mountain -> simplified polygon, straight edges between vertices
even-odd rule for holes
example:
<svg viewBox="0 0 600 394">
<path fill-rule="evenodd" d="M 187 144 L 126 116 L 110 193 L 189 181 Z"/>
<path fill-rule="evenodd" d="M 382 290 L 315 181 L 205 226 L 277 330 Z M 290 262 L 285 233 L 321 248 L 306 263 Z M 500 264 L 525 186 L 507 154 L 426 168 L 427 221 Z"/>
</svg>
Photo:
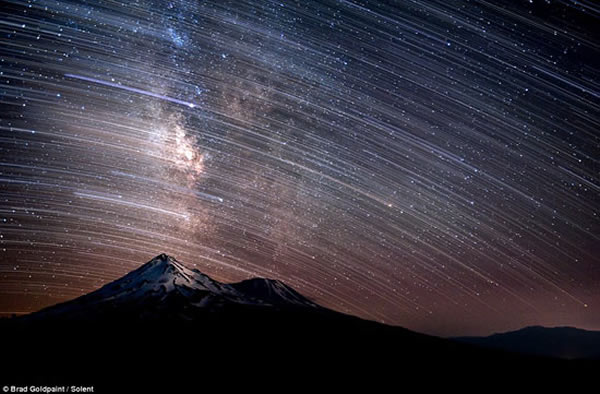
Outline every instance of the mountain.
<svg viewBox="0 0 600 394">
<path fill-rule="evenodd" d="M 531 326 L 513 332 L 500 333 L 485 337 L 463 337 L 455 339 L 462 342 L 517 353 L 567 359 L 595 359 L 600 360 L 600 332 L 583 330 L 571 327 L 555 327 L 551 328 L 538 326 Z"/>
<path fill-rule="evenodd" d="M 173 258 L 162 254 L 121 278 L 79 298 L 18 318 L 0 320 L 3 353 L 10 362 L 3 368 L 1 384 L 71 384 L 94 385 L 94 392 L 181 392 L 198 391 L 216 384 L 221 389 L 239 385 L 246 392 L 253 382 L 261 382 L 260 391 L 282 391 L 290 387 L 297 389 L 357 390 L 357 384 L 370 391 L 389 389 L 390 385 L 435 384 L 445 387 L 452 382 L 461 387 L 480 379 L 496 380 L 498 373 L 509 374 L 516 380 L 540 376 L 562 376 L 586 374 L 596 370 L 597 364 L 520 355 L 430 336 L 336 312 L 318 305 L 283 283 L 275 280 L 256 278 L 232 284 L 219 283 L 197 270 L 189 269 Z"/>
<path fill-rule="evenodd" d="M 221 283 L 194 269 L 189 269 L 172 257 L 161 254 L 139 268 L 93 292 L 73 300 L 45 309 L 22 318 L 22 320 L 78 320 L 83 321 L 130 320 L 194 320 L 202 318 L 208 313 L 216 314 L 235 309 L 260 309 L 276 311 L 304 308 L 316 310 L 324 310 L 288 286 L 276 280 L 257 278 L 231 284 Z"/>
</svg>

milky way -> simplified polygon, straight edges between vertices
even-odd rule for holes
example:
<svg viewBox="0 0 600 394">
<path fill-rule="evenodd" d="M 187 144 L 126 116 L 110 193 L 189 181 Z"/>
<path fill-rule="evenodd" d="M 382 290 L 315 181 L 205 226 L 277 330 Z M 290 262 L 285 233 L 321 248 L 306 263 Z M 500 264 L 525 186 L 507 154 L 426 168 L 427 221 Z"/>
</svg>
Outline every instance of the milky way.
<svg viewBox="0 0 600 394">
<path fill-rule="evenodd" d="M 0 313 L 25 313 L 84 294 L 120 277 L 163 251 L 223 282 L 258 276 L 280 279 L 324 306 L 359 316 L 438 335 L 482 334 L 535 324 L 566 325 L 600 329 L 600 163 L 600 63 L 599 8 L 586 1 L 323 1 L 319 2 L 221 1 L 2 1 L 0 21 Z"/>
</svg>

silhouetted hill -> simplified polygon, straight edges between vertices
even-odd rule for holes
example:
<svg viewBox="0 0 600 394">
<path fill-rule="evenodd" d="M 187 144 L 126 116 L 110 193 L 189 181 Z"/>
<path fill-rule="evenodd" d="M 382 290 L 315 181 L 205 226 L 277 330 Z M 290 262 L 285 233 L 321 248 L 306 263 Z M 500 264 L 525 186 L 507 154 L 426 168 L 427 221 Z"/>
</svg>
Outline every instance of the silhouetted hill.
<svg viewBox="0 0 600 394">
<path fill-rule="evenodd" d="M 462 342 L 518 353 L 568 359 L 600 359 L 600 332 L 590 331 L 569 327 L 555 327 L 551 328 L 536 326 L 532 326 L 511 332 L 495 334 L 487 337 L 462 337 L 456 339 Z"/>
</svg>

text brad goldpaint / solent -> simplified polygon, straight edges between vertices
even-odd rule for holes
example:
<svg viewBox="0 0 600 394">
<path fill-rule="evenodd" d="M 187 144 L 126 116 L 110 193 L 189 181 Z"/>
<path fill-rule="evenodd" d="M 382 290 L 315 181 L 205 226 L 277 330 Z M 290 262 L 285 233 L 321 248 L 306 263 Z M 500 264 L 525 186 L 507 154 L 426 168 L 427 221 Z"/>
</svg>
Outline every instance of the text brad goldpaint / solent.
<svg viewBox="0 0 600 394">
<path fill-rule="evenodd" d="M 57 386 L 31 385 L 29 386 L 4 386 L 2 390 L 5 393 L 94 393 L 94 386 Z"/>
</svg>

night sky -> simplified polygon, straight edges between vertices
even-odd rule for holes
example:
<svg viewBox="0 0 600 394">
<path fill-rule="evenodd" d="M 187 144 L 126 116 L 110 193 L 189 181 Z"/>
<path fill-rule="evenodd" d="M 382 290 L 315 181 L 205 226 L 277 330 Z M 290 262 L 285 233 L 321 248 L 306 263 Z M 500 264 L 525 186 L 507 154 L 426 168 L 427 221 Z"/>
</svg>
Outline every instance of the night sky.
<svg viewBox="0 0 600 394">
<path fill-rule="evenodd" d="M 31 1 L 1 1 L 0 12 L 0 313 L 21 314 L 83 295 L 129 272 L 162 252 L 225 283 L 257 276 L 280 279 L 322 305 L 351 314 L 436 335 L 486 334 L 535 324 L 600 329 L 600 8 L 591 1 L 279 1 Z"/>
</svg>

